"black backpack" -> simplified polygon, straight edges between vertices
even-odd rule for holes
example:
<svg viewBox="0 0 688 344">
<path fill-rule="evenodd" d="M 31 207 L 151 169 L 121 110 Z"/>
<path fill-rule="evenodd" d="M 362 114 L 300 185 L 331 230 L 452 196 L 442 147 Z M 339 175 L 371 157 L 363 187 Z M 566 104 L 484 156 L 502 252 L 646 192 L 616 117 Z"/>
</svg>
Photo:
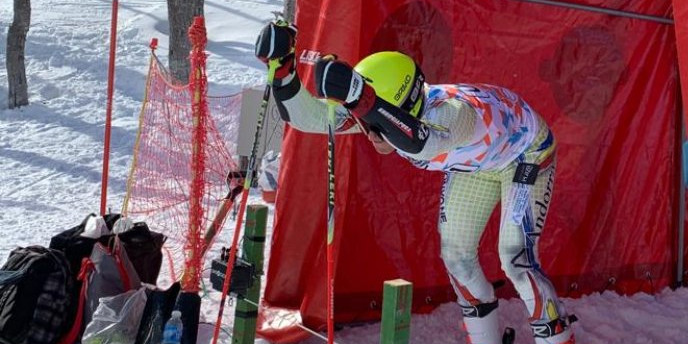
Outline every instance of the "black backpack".
<svg viewBox="0 0 688 344">
<path fill-rule="evenodd" d="M 57 342 L 68 327 L 68 312 L 73 285 L 68 263 L 64 255 L 58 251 L 39 246 L 31 246 L 24 248 L 18 248 L 12 251 L 6 263 L 0 270 L 0 344 L 52 344 Z"/>
<path fill-rule="evenodd" d="M 90 256 L 97 239 L 89 238 L 80 236 L 83 232 L 89 219 L 96 216 L 96 214 L 91 213 L 78 225 L 67 230 L 63 231 L 51 238 L 49 247 L 63 252 L 69 262 L 71 270 L 76 281 L 76 276 L 79 272 L 81 267 L 82 259 Z M 111 230 L 116 222 L 121 216 L 120 214 L 106 214 L 103 218 L 108 228 Z"/>
<path fill-rule="evenodd" d="M 166 239 L 163 234 L 151 231 L 145 222 L 136 222 L 134 227 L 125 232 L 118 235 L 120 242 L 142 282 L 156 285 L 163 258 L 161 249 Z M 114 241 L 115 234 L 104 235 L 97 239 L 81 236 L 89 219 L 97 215 L 89 214 L 80 224 L 62 232 L 51 238 L 49 247 L 60 251 L 64 253 L 72 270 L 72 281 L 75 286 L 70 296 L 71 300 L 79 300 L 82 283 L 77 277 L 81 269 L 82 260 L 90 256 L 96 243 L 99 243 L 106 247 L 111 247 Z M 116 213 L 103 215 L 107 227 L 111 232 L 114 225 L 121 215 Z M 78 302 L 75 301 L 67 311 L 71 320 L 66 328 L 71 327 L 78 310 Z"/>
<path fill-rule="evenodd" d="M 163 257 L 161 249 L 166 239 L 163 234 L 151 231 L 145 222 L 136 222 L 132 228 L 125 232 L 118 235 L 120 241 L 142 282 L 155 285 L 160 271 Z M 114 240 L 115 234 L 104 235 L 97 239 L 90 238 L 81 236 L 90 217 L 95 215 L 91 214 L 78 225 L 62 232 L 51 238 L 49 247 L 64 252 L 69 262 L 76 279 L 76 275 L 80 270 L 82 259 L 90 256 L 95 244 L 100 243 L 106 247 L 111 247 Z M 108 229 L 112 230 L 115 223 L 121 216 L 120 214 L 105 214 L 104 219 Z"/>
</svg>

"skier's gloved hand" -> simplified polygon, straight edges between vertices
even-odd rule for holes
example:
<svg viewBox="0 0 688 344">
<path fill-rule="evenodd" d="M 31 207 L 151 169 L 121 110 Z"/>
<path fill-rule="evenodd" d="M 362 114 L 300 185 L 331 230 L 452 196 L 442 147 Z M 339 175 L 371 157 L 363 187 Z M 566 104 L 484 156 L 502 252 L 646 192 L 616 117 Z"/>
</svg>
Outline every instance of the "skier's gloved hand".
<svg viewBox="0 0 688 344">
<path fill-rule="evenodd" d="M 328 55 L 316 61 L 315 68 L 315 87 L 318 96 L 339 102 L 349 109 L 353 115 L 359 118 L 365 116 L 375 102 L 375 92 L 373 88 L 366 84 L 361 75 L 356 72 L 348 63 L 337 60 L 336 56 L 332 55 Z"/>
<path fill-rule="evenodd" d="M 282 86 L 286 85 L 294 78 L 295 74 L 294 49 L 296 40 L 297 30 L 296 26 L 280 20 L 276 22 L 272 22 L 266 25 L 261 31 L 257 39 L 255 46 L 255 55 L 262 61 L 267 64 L 269 60 L 276 59 L 280 61 L 280 66 L 275 72 L 273 86 Z"/>
</svg>

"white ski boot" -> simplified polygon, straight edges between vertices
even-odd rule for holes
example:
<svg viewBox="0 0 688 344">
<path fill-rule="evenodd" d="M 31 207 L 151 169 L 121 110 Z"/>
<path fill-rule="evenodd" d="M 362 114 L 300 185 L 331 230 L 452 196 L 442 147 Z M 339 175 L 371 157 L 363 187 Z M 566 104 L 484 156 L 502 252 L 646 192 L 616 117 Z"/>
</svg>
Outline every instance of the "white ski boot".
<svg viewBox="0 0 688 344">
<path fill-rule="evenodd" d="M 570 323 L 576 320 L 575 316 L 571 316 L 571 321 L 567 316 L 566 320 L 559 318 L 546 323 L 535 323 L 531 324 L 535 339 L 535 344 L 575 344 L 575 340 L 573 332 L 571 328 Z"/>
<path fill-rule="evenodd" d="M 502 334 L 499 330 L 498 312 L 496 310 L 498 303 L 497 299 L 494 302 L 481 304 L 474 306 L 465 306 L 461 305 L 463 316 L 463 325 L 468 334 L 468 343 L 473 344 L 502 344 Z"/>
</svg>

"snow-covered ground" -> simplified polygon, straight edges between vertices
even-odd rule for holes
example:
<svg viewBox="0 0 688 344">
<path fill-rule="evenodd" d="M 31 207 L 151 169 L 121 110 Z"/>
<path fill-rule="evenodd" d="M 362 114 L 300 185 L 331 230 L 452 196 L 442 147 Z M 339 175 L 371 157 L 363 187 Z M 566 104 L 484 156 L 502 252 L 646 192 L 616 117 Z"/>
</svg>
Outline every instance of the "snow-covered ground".
<svg viewBox="0 0 688 344">
<path fill-rule="evenodd" d="M 4 262 L 12 248 L 32 244 L 47 245 L 51 236 L 80 222 L 86 214 L 98 211 L 100 199 L 102 148 L 106 98 L 111 2 L 106 0 L 32 0 L 32 23 L 27 40 L 26 61 L 31 105 L 17 110 L 7 110 L 7 77 L 4 65 L 0 70 L 0 262 Z M 120 0 L 118 42 L 108 203 L 114 211 L 120 211 L 143 95 L 149 55 L 148 45 L 152 36 L 160 39 L 159 55 L 165 60 L 167 40 L 166 0 Z M 688 344 L 688 289 L 664 290 L 655 295 L 639 294 L 625 298 L 614 293 L 594 294 L 578 299 L 564 299 L 566 306 L 581 319 L 573 326 L 579 343 L 604 344 L 619 343 Z M 281 10 L 283 2 L 276 0 L 206 0 L 205 8 L 209 42 L 208 70 L 211 94 L 224 95 L 236 92 L 245 87 L 258 87 L 264 82 L 264 66 L 253 57 L 253 45 L 257 32 L 272 16 L 271 11 Z M 456 304 L 445 304 L 431 314 L 413 316 L 411 343 L 435 344 L 466 343 L 465 334 L 459 327 L 460 310 Z M 517 344 L 531 343 L 525 308 L 519 300 L 500 300 L 499 314 L 503 325 L 517 328 Z M 338 343 L 379 343 L 379 323 L 340 330 L 336 334 Z M 12 18 L 12 1 L 0 1 L 0 60 L 5 61 L 6 32 Z M 213 292 L 204 300 L 203 321 L 213 322 L 220 296 Z M 202 326 L 202 343 L 207 341 L 210 326 Z M 322 341 L 314 337 L 305 342 L 318 343 Z M 227 317 L 226 325 L 231 326 L 231 318 Z"/>
</svg>

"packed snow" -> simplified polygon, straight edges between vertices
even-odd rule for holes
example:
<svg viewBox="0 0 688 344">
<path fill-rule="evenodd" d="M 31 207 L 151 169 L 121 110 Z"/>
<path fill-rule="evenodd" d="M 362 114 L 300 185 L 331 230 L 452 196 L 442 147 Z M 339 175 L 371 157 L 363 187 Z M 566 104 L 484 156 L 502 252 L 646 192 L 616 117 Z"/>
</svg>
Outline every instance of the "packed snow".
<svg viewBox="0 0 688 344">
<path fill-rule="evenodd" d="M 7 109 L 7 76 L 5 68 L 0 69 L 0 230 L 0 264 L 14 247 L 35 244 L 47 246 L 51 236 L 80 222 L 86 215 L 99 210 L 110 29 L 111 2 L 103 0 L 33 0 L 31 22 L 26 49 L 26 65 L 31 105 L 13 110 Z M 168 30 L 166 0 L 121 0 L 119 11 L 117 56 L 108 204 L 113 211 L 120 211 L 142 102 L 149 55 L 148 45 L 153 36 L 160 39 L 159 55 L 166 60 Z M 569 310 L 581 319 L 573 325 L 578 343 L 591 344 L 688 343 L 688 288 L 673 290 L 665 289 L 652 296 L 642 293 L 627 297 L 610 292 L 563 300 Z M 253 57 L 253 45 L 259 29 L 273 17 L 270 11 L 281 11 L 283 4 L 280 0 L 205 0 L 205 11 L 209 42 L 208 74 L 211 95 L 227 95 L 248 87 L 261 88 L 265 75 L 264 66 Z M 455 304 L 444 304 L 429 315 L 415 315 L 412 320 L 411 343 L 437 344 L 466 343 L 465 333 L 460 326 L 460 308 Z M 532 343 L 525 307 L 519 299 L 500 300 L 499 314 L 502 326 L 515 327 L 519 344 Z M 336 333 L 337 343 L 378 343 L 380 324 L 343 328 Z M 0 6 L 0 60 L 5 61 L 6 34 L 13 15 L 12 1 L 1 1 Z M 202 322 L 214 322 L 219 302 L 219 293 L 211 292 L 203 298 Z M 202 325 L 198 343 L 208 343 L 211 336 L 210 325 Z M 225 329 L 232 327 L 231 317 L 226 315 Z M 321 339 L 313 337 L 304 343 L 320 343 Z M 251 202 L 261 202 L 256 192 Z M 270 207 L 270 226 L 274 210 Z"/>
</svg>

